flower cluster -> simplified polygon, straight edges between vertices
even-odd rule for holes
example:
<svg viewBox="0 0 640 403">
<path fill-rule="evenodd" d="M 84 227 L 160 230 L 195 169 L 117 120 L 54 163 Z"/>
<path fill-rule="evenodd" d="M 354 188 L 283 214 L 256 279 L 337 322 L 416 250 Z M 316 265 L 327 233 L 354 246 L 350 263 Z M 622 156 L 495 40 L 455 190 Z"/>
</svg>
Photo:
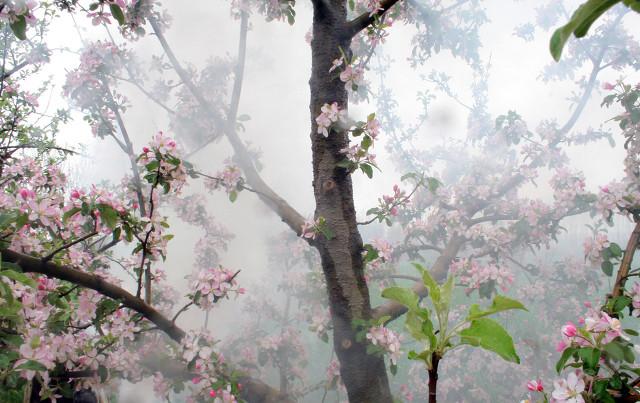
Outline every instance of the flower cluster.
<svg viewBox="0 0 640 403">
<path fill-rule="evenodd" d="M 489 297 L 498 286 L 504 292 L 508 290 L 508 286 L 512 283 L 514 279 L 513 275 L 508 268 L 499 266 L 494 262 L 486 265 L 482 265 L 476 260 L 470 260 L 465 258 L 451 263 L 450 268 L 451 272 L 458 276 L 462 285 L 466 286 L 466 293 L 469 294 L 478 289 L 480 296 Z"/>
<path fill-rule="evenodd" d="M 584 347 L 600 346 L 609 343 L 620 336 L 623 339 L 629 339 L 622 331 L 622 325 L 619 319 L 612 317 L 606 312 L 591 310 L 586 318 L 580 320 L 584 324 L 583 331 L 571 322 L 567 322 L 561 329 L 562 339 L 556 346 L 557 351 L 561 352 L 574 345 Z"/>
<path fill-rule="evenodd" d="M 331 323 L 331 319 L 328 311 L 318 308 L 314 310 L 313 314 L 310 319 L 309 330 L 313 332 L 322 340 L 326 342 L 328 341 L 329 336 L 328 332 L 330 328 Z"/>
<path fill-rule="evenodd" d="M 239 288 L 235 279 L 236 273 L 221 266 L 216 268 L 206 268 L 199 271 L 192 277 L 190 287 L 195 292 L 191 297 L 196 305 L 208 309 L 220 299 L 227 297 L 229 293 L 234 292 L 238 294 L 244 294 L 245 288 Z"/>
<path fill-rule="evenodd" d="M 319 217 L 314 220 L 307 220 L 302 224 L 300 236 L 307 239 L 315 240 L 320 233 L 326 237 L 324 238 L 330 239 L 334 236 L 332 231 L 328 227 L 326 221 L 324 217 Z"/>
<path fill-rule="evenodd" d="M 379 133 L 380 124 L 373 113 L 367 117 L 367 122 L 356 122 L 354 126 L 350 129 L 350 133 L 355 137 L 363 136 L 360 143 L 343 149 L 339 151 L 347 157 L 337 165 L 346 168 L 352 171 L 359 168 L 371 179 L 373 172 L 373 167 L 377 167 L 375 160 L 375 154 L 370 153 L 370 149 L 374 146 L 374 142 Z"/>
<path fill-rule="evenodd" d="M 159 185 L 164 188 L 165 194 L 171 190 L 178 193 L 186 182 L 186 169 L 182 161 L 178 156 L 179 152 L 176 142 L 172 139 L 164 135 L 163 132 L 158 132 L 153 138 L 149 146 L 143 147 L 143 152 L 138 158 L 138 162 L 143 166 L 146 171 L 144 177 L 148 182 L 154 186 Z"/>
<path fill-rule="evenodd" d="M 321 113 L 316 117 L 317 131 L 318 134 L 322 134 L 324 137 L 328 137 L 329 133 L 332 129 L 333 125 L 339 122 L 345 124 L 347 121 L 346 110 L 338 108 L 339 107 L 336 101 L 331 104 L 325 103 L 321 108 Z"/>
<path fill-rule="evenodd" d="M 381 348 L 385 353 L 389 354 L 390 361 L 394 365 L 396 365 L 401 353 L 400 348 L 401 348 L 400 337 L 397 333 L 381 325 L 369 328 L 365 338 L 370 341 L 373 345 Z"/>
<path fill-rule="evenodd" d="M 244 182 L 242 177 L 240 168 L 232 164 L 227 161 L 227 163 L 223 169 L 215 174 L 214 177 L 207 177 L 205 180 L 205 187 L 210 191 L 211 191 L 223 188 L 228 195 L 231 201 L 235 201 L 237 195 L 243 188 L 243 184 Z"/>
<path fill-rule="evenodd" d="M 387 225 L 391 226 L 392 223 L 390 217 L 398 216 L 401 207 L 408 205 L 410 201 L 410 197 L 406 195 L 406 192 L 400 189 L 399 185 L 394 185 L 392 195 L 384 195 L 380 198 L 378 198 L 378 207 L 371 208 L 365 213 L 368 215 L 376 215 L 373 219 L 382 222 L 384 221 Z"/>
<path fill-rule="evenodd" d="M 585 240 L 583 244 L 584 248 L 584 255 L 587 260 L 595 265 L 600 265 L 603 260 L 603 251 L 611 245 L 608 239 L 607 234 L 603 233 L 599 233 L 593 238 L 590 237 Z"/>
<path fill-rule="evenodd" d="M 181 343 L 181 350 L 179 353 L 180 358 L 187 362 L 195 375 L 191 381 L 191 385 L 192 397 L 205 401 L 212 399 L 214 403 L 233 403 L 237 402 L 237 394 L 243 385 L 230 382 L 220 375 L 225 365 L 225 360 L 223 355 L 216 352 L 213 348 L 216 342 L 210 334 L 204 331 L 193 331 L 188 333 L 183 339 Z"/>
<path fill-rule="evenodd" d="M 33 11 L 38 5 L 38 1 L 34 0 L 9 0 L 2 2 L 2 6 L 0 10 L 0 21 L 10 26 L 16 36 L 21 39 L 26 39 L 26 25 L 34 25 L 36 21 Z"/>
<path fill-rule="evenodd" d="M 331 72 L 343 65 L 345 66 L 339 75 L 340 80 L 345 83 L 345 88 L 350 95 L 359 90 L 357 89 L 364 84 L 364 66 L 356 64 L 357 58 L 355 57 L 349 62 L 343 54 L 340 58 L 333 60 L 331 68 L 328 70 Z"/>
<path fill-rule="evenodd" d="M 640 282 L 635 282 L 632 287 L 630 294 L 632 298 L 632 308 L 633 306 L 632 315 L 635 317 L 640 317 Z"/>
<path fill-rule="evenodd" d="M 554 381 L 554 389 L 551 395 L 555 402 L 560 403 L 584 403 L 585 401 L 581 394 L 585 391 L 585 382 L 579 371 L 575 371 L 568 374 L 567 378 Z"/>
</svg>

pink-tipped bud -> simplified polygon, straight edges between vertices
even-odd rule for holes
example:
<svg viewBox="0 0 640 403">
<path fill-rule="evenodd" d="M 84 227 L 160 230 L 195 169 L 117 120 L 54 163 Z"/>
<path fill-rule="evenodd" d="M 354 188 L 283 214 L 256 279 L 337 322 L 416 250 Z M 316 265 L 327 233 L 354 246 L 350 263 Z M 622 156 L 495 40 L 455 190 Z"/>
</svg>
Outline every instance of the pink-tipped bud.
<svg viewBox="0 0 640 403">
<path fill-rule="evenodd" d="M 148 147 L 144 146 L 142 150 L 143 150 L 144 153 L 148 153 L 150 150 Z"/>
<path fill-rule="evenodd" d="M 615 85 L 607 82 L 605 82 L 603 86 L 603 89 L 608 90 L 613 90 L 615 87 Z"/>
<path fill-rule="evenodd" d="M 80 197 L 81 196 L 79 191 L 75 189 L 74 188 L 71 192 L 71 198 L 74 199 L 79 199 Z"/>
<path fill-rule="evenodd" d="M 19 191 L 19 193 L 23 200 L 27 200 L 28 199 L 30 195 L 30 191 L 29 190 L 25 188 L 21 188 Z"/>
<path fill-rule="evenodd" d="M 575 337 L 577 333 L 577 329 L 575 325 L 571 322 L 567 322 L 561 329 L 563 335 L 570 338 Z"/>
<path fill-rule="evenodd" d="M 537 392 L 541 392 L 544 391 L 544 388 L 541 380 L 539 379 L 537 380 L 532 380 L 527 383 L 527 388 L 531 391 Z"/>
<path fill-rule="evenodd" d="M 217 394 L 215 390 L 211 389 L 209 393 L 210 397 L 215 398 Z"/>
</svg>

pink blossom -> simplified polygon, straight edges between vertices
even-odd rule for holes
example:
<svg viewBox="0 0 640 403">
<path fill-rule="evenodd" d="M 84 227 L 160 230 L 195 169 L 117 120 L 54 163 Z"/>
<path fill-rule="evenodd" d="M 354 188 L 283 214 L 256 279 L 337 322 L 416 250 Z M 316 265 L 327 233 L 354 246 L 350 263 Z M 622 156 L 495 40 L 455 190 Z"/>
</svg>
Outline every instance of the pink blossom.
<svg viewBox="0 0 640 403">
<path fill-rule="evenodd" d="M 391 363 L 395 365 L 400 355 L 400 338 L 398 334 L 383 326 L 375 326 L 370 328 L 365 337 L 374 345 L 381 347 L 389 356 Z"/>
<path fill-rule="evenodd" d="M 583 403 L 585 402 L 581 394 L 585 389 L 585 381 L 575 372 L 570 372 L 566 380 L 562 379 L 554 382 L 554 391 L 552 392 L 552 396 L 557 403 Z"/>
</svg>

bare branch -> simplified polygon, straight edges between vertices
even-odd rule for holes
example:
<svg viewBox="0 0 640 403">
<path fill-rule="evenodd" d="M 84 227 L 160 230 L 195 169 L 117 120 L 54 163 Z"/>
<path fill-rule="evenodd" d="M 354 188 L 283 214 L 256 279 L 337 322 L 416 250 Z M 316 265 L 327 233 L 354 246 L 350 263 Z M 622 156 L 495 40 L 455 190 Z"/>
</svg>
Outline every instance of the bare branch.
<svg viewBox="0 0 640 403">
<path fill-rule="evenodd" d="M 241 38 L 239 46 L 238 64 L 228 119 L 225 128 L 225 134 L 232 146 L 238 163 L 244 172 L 248 183 L 259 195 L 261 200 L 271 208 L 296 234 L 300 235 L 302 226 L 305 222 L 305 218 L 269 187 L 258 173 L 252 161 L 250 154 L 236 132 L 235 126 L 241 88 L 242 75 L 246 51 L 246 36 L 248 29 L 248 16 L 243 13 L 241 21 Z M 151 25 L 164 51 L 177 74 L 203 109 L 211 113 L 212 108 L 201 92 L 194 84 L 187 73 L 180 64 L 154 19 L 150 18 Z"/>
</svg>

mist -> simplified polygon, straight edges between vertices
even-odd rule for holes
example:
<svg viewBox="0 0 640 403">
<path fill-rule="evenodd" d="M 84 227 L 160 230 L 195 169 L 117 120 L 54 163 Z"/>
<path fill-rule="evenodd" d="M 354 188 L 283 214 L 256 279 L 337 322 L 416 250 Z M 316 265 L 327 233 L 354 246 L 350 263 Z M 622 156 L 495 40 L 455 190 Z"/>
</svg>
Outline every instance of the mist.
<svg viewBox="0 0 640 403">
<path fill-rule="evenodd" d="M 619 126 L 625 103 L 603 106 L 604 96 L 637 91 L 640 50 L 637 14 L 619 3 L 598 19 L 584 38 L 569 38 L 559 62 L 553 60 L 548 45 L 554 30 L 567 22 L 581 1 L 402 0 L 388 10 L 377 1 L 146 1 L 130 1 L 38 3 L 33 10 L 37 22 L 27 26 L 27 41 L 14 38 L 9 17 L 3 20 L 4 72 L 42 43 L 47 56 L 2 81 L 39 97 L 27 122 L 43 129 L 28 135 L 45 145 L 4 157 L 0 168 L 32 158 L 67 175 L 58 196 L 39 196 L 40 185 L 13 179 L 3 169 L 2 217 L 16 210 L 29 215 L 29 231 L 17 218 L 2 222 L 2 256 L 37 282 L 49 277 L 55 283 L 37 291 L 63 295 L 69 314 L 62 328 L 50 329 L 26 313 L 30 294 L 15 282 L 10 283 L 15 299 L 24 305 L 12 329 L 25 340 L 68 336 L 78 347 L 38 369 L 19 369 L 23 359 L 39 361 L 0 338 L 1 346 L 17 351 L 11 362 L 18 383 L 3 387 L 33 402 L 36 383 L 62 396 L 61 373 L 86 370 L 92 374 L 66 381 L 74 390 L 91 390 L 97 401 L 138 402 L 238 401 L 259 402 L 476 402 L 543 401 L 554 392 L 554 383 L 575 369 L 556 372 L 556 362 L 575 339 L 565 337 L 568 323 L 579 327 L 616 292 L 618 267 L 639 246 L 629 241 L 638 221 L 637 135 Z M 472 304 L 486 308 L 503 296 L 514 302 L 492 317 L 507 334 L 508 347 L 496 347 L 473 335 Z M 634 271 L 618 296 L 630 299 L 615 315 L 630 332 L 612 340 L 636 354 L 627 366 L 638 369 L 636 301 Z M 47 262 L 98 277 L 131 294 L 143 311 L 94 287 L 46 271 Z M 60 207 L 55 230 L 28 206 L 22 188 Z M 347 38 L 333 29 L 343 15 L 349 22 L 361 17 L 372 21 Z M 615 359 L 602 357 L 603 366 L 578 373 L 587 385 L 595 385 Z M 117 213 L 112 226 L 105 211 L 83 207 L 89 198 L 99 205 L 112 203 Z M 113 301 L 113 312 L 79 318 L 86 297 L 96 313 Z M 74 151 L 48 160 L 52 144 Z M 25 255 L 42 259 L 44 269 L 26 267 Z M 436 352 L 432 341 L 449 331 L 452 337 Z M 55 125 L 43 126 L 59 110 L 69 115 Z M 109 3 L 123 8 L 126 23 L 120 23 Z M 451 281 L 446 304 L 434 299 Z M 13 129 L 3 129 L 3 144 L 14 142 Z M 121 330 L 121 313 L 136 330 Z M 544 382 L 544 391 L 526 386 L 533 380 Z M 97 348 L 105 358 L 85 358 Z M 54 317 L 53 302 L 44 317 Z"/>
</svg>

